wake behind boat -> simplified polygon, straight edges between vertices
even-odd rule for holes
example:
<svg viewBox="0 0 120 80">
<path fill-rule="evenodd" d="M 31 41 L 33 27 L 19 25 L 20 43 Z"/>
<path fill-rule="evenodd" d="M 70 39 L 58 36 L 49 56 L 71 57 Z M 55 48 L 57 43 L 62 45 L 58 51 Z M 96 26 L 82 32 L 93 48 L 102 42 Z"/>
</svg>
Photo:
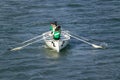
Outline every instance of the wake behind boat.
<svg viewBox="0 0 120 80">
<path fill-rule="evenodd" d="M 58 52 L 60 52 L 60 50 L 61 50 L 67 46 L 69 42 L 70 38 L 70 37 L 67 32 L 69 31 L 61 31 L 61 36 L 59 40 L 54 40 L 53 38 L 53 34 L 52 36 L 51 31 L 50 31 L 48 32 L 43 33 L 43 39 L 47 46 L 52 49 Z"/>
</svg>

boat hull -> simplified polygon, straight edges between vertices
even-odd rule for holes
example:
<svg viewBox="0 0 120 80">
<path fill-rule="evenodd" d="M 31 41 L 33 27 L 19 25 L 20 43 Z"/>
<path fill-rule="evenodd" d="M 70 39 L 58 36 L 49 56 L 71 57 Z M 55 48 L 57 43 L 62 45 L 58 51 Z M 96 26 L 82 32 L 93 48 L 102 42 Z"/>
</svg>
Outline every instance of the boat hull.
<svg viewBox="0 0 120 80">
<path fill-rule="evenodd" d="M 51 49 L 58 51 L 56 52 L 60 52 L 60 50 L 64 48 L 68 45 L 68 41 L 66 40 L 67 41 L 57 40 L 52 40 L 48 41 L 45 41 L 46 45 L 50 48 L 53 48 Z"/>
<path fill-rule="evenodd" d="M 45 33 L 43 37 L 45 42 L 48 47 L 58 52 L 60 52 L 60 50 L 61 50 L 67 46 L 69 42 L 70 38 L 71 37 L 64 33 L 61 34 L 61 38 L 58 40 L 54 40 L 53 37 L 52 37 L 50 32 L 46 32 L 48 33 Z"/>
</svg>

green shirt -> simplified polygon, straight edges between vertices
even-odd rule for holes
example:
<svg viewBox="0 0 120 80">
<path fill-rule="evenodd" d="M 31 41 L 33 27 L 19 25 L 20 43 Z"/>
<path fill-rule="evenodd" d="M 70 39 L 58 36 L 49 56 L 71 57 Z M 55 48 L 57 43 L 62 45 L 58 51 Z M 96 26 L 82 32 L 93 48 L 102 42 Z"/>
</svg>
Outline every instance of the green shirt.
<svg viewBox="0 0 120 80">
<path fill-rule="evenodd" d="M 55 31 L 53 36 L 54 38 L 54 39 L 58 40 L 60 37 L 60 32 L 56 31 Z"/>
</svg>

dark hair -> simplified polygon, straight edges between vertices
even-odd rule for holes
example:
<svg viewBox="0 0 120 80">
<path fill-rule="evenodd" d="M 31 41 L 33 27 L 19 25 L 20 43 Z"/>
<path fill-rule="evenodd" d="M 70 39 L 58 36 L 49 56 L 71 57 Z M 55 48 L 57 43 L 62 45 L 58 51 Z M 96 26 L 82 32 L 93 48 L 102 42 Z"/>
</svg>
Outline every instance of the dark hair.
<svg viewBox="0 0 120 80">
<path fill-rule="evenodd" d="M 58 26 L 55 30 L 55 31 L 59 31 L 61 27 L 62 26 Z"/>
<path fill-rule="evenodd" d="M 56 27 L 60 29 L 62 27 L 60 26 Z"/>
<path fill-rule="evenodd" d="M 50 24 L 54 24 L 52 21 Z"/>
</svg>

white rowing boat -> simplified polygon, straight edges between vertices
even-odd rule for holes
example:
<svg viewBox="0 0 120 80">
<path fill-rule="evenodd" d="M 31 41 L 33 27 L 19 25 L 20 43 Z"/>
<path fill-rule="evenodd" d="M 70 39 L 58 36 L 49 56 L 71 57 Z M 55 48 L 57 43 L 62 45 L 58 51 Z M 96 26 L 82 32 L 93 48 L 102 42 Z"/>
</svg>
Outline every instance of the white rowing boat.
<svg viewBox="0 0 120 80">
<path fill-rule="evenodd" d="M 54 40 L 52 35 L 50 30 L 49 32 L 43 33 L 43 37 L 44 41 L 48 47 L 53 49 L 54 50 L 58 52 L 60 52 L 60 50 L 66 47 L 69 42 L 70 38 L 70 37 L 67 32 L 69 31 L 63 31 L 61 32 L 61 36 L 59 40 Z"/>
<path fill-rule="evenodd" d="M 23 49 L 23 48 L 28 46 L 34 43 L 38 42 L 42 40 L 44 40 L 44 41 L 48 47 L 49 47 L 57 51 L 58 52 L 60 52 L 60 50 L 66 47 L 69 42 L 70 38 L 71 37 L 72 37 L 78 40 L 90 45 L 94 47 L 95 48 L 106 48 L 103 46 L 97 45 L 87 41 L 84 39 L 82 39 L 78 37 L 73 34 L 69 34 L 69 31 L 63 31 L 61 32 L 61 36 L 59 40 L 54 40 L 52 35 L 51 32 L 51 31 L 47 32 L 46 32 L 41 35 L 39 35 L 31 39 L 25 41 L 21 43 L 19 43 L 23 46 L 19 46 L 9 50 L 11 51 L 15 51 Z"/>
</svg>

